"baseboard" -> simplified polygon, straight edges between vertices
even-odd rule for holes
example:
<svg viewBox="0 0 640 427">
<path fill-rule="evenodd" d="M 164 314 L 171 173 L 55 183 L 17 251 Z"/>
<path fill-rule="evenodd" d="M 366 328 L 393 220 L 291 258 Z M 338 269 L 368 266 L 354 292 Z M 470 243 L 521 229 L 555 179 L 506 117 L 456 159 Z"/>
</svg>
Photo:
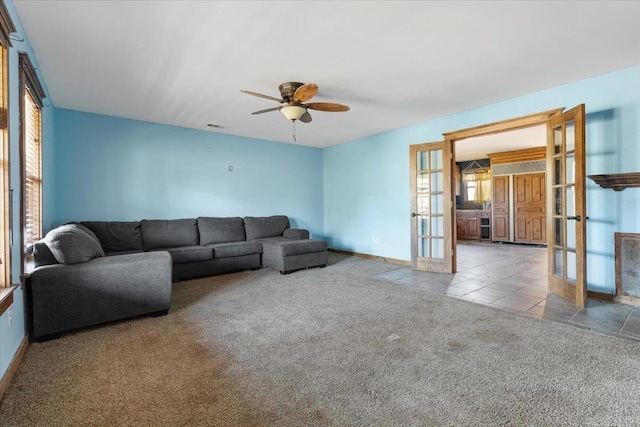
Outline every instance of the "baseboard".
<svg viewBox="0 0 640 427">
<path fill-rule="evenodd" d="M 611 302 L 614 302 L 615 296 L 612 294 L 603 293 L 599 292 L 591 291 L 587 291 L 587 297 Z"/>
<path fill-rule="evenodd" d="M 627 305 L 635 306 L 636 307 L 640 307 L 640 298 L 632 296 L 626 295 L 618 295 L 613 297 L 615 302 Z"/>
<path fill-rule="evenodd" d="M 407 266 L 411 266 L 411 261 L 409 261 L 379 256 L 361 253 L 336 249 L 328 249 L 329 251 L 347 255 L 363 258 L 380 261 L 386 262 L 399 265 Z"/>
<path fill-rule="evenodd" d="M 25 353 L 29 343 L 28 334 L 23 339 L 7 370 L 0 381 L 0 401 L 1 401 L 13 377 L 16 372 Z"/>
</svg>

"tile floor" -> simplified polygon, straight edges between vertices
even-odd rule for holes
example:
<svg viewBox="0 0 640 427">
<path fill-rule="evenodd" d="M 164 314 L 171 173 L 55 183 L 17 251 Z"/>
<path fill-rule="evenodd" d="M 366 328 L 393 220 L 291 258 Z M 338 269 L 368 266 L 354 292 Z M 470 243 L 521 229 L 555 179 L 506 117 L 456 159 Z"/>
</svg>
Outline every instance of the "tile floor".
<svg viewBox="0 0 640 427">
<path fill-rule="evenodd" d="M 449 274 L 415 271 L 408 267 L 377 275 L 374 277 L 402 285 L 411 286 L 526 316 L 558 322 L 577 327 L 632 340 L 640 341 L 640 309 L 625 305 L 588 298 L 587 308 L 581 308 L 553 294 L 547 292 L 547 251 L 546 247 L 485 242 L 458 242 L 458 273 Z"/>
</svg>

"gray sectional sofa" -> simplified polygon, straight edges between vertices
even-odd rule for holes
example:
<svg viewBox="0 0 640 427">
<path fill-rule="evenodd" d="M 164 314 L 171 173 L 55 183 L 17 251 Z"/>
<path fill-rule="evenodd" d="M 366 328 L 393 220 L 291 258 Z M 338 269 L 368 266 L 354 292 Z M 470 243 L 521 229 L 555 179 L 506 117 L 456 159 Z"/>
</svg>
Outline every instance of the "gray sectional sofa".
<svg viewBox="0 0 640 427">
<path fill-rule="evenodd" d="M 224 218 L 208 217 L 167 220 L 146 220 L 127 222 L 90 221 L 66 224 L 48 233 L 46 237 L 32 247 L 36 266 L 27 281 L 27 290 L 31 308 L 31 333 L 34 340 L 44 340 L 69 330 L 135 316 L 166 314 L 170 308 L 172 282 L 237 271 L 267 267 L 279 270 L 283 274 L 306 268 L 326 266 L 327 260 L 327 242 L 309 239 L 309 231 L 300 229 L 292 229 L 287 216 L 267 217 Z"/>
</svg>

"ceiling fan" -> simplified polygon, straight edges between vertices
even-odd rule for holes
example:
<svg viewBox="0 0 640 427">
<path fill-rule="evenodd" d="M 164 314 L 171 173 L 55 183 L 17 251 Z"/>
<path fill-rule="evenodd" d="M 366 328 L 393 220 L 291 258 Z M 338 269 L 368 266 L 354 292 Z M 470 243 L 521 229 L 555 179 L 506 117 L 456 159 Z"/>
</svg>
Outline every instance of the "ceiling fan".
<svg viewBox="0 0 640 427">
<path fill-rule="evenodd" d="M 348 111 L 349 107 L 345 105 L 334 103 L 319 102 L 305 103 L 310 99 L 318 92 L 318 85 L 314 83 L 287 82 L 279 85 L 279 90 L 281 95 L 281 99 L 276 98 L 271 96 L 245 90 L 240 92 L 271 100 L 285 105 L 252 112 L 253 115 L 279 110 L 285 117 L 293 122 L 298 120 L 304 123 L 308 123 L 313 121 L 308 109 L 320 111 L 333 112 L 341 112 Z"/>
</svg>

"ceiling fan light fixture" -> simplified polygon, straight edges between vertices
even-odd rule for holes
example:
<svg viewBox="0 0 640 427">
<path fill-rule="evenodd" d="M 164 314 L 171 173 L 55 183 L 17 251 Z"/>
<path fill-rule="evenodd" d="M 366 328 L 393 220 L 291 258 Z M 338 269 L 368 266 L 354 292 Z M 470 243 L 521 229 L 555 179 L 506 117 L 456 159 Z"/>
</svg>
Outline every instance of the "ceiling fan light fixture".
<svg viewBox="0 0 640 427">
<path fill-rule="evenodd" d="M 298 105 L 288 105 L 280 108 L 280 112 L 288 119 L 292 121 L 298 120 L 307 110 L 306 108 Z"/>
</svg>

